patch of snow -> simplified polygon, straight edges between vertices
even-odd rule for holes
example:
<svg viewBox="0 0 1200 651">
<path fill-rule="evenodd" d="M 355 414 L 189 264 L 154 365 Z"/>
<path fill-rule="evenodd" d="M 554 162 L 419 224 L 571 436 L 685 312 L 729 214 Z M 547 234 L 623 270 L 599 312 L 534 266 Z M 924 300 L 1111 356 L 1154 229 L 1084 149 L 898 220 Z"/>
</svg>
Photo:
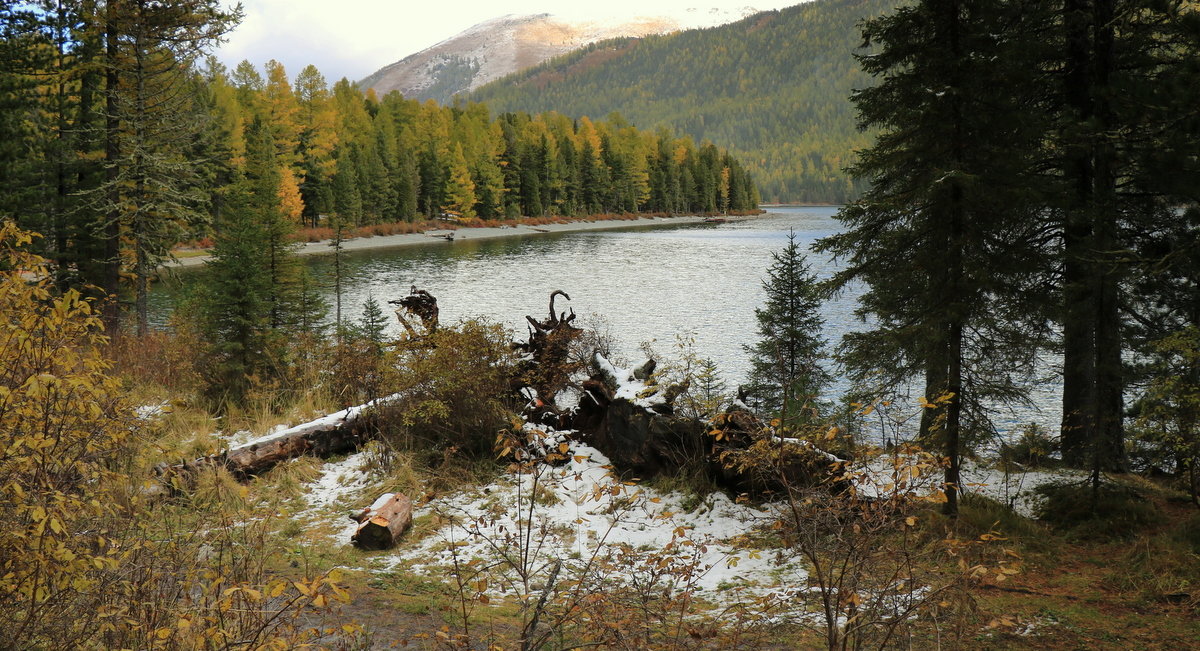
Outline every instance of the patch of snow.
<svg viewBox="0 0 1200 651">
<path fill-rule="evenodd" d="M 505 478 L 493 486 L 458 493 L 418 507 L 414 516 L 436 515 L 446 524 L 438 531 L 418 541 L 406 544 L 384 558 L 376 559 L 384 571 L 404 566 L 424 574 L 441 575 L 457 561 L 479 558 L 503 568 L 521 543 L 534 550 L 534 573 L 544 576 L 555 561 L 564 561 L 562 578 L 573 572 L 583 572 L 589 557 L 608 557 L 625 570 L 624 576 L 607 576 L 602 580 L 622 582 L 641 580 L 661 561 L 677 575 L 660 577 L 665 584 L 714 599 L 731 591 L 755 596 L 790 591 L 805 582 L 807 575 L 798 561 L 738 549 L 733 540 L 770 515 L 752 506 L 735 503 L 723 494 L 711 494 L 690 512 L 685 512 L 685 496 L 618 482 L 605 455 L 588 446 L 571 442 L 570 460 L 563 467 L 538 466 L 539 470 Z M 547 432 L 547 441 L 566 442 L 562 432 Z M 329 495 L 328 488 L 314 488 L 313 495 Z M 327 484 L 329 472 L 317 484 Z M 327 503 L 329 498 L 309 497 Z M 348 535 L 339 540 L 348 545 Z"/>
<path fill-rule="evenodd" d="M 335 525 L 332 538 L 339 543 L 347 545 L 351 537 L 360 524 L 346 517 L 349 512 L 354 510 L 358 505 L 350 500 L 360 498 L 359 494 L 372 483 L 373 478 L 370 472 L 366 470 L 368 453 L 364 450 L 351 455 L 340 461 L 327 463 L 321 468 L 321 476 L 309 485 L 310 491 L 303 497 L 308 506 L 299 516 L 314 519 L 329 518 Z M 391 497 L 390 493 L 378 498 L 371 508 L 381 506 L 380 501 Z M 331 509 L 334 505 L 345 508 Z"/>
<path fill-rule="evenodd" d="M 170 401 L 164 401 L 160 403 L 152 405 L 144 405 L 136 407 L 134 411 L 137 418 L 143 420 L 151 420 L 162 416 L 170 412 Z"/>
<path fill-rule="evenodd" d="M 366 488 L 372 481 L 371 475 L 366 469 L 368 451 L 360 451 L 338 462 L 326 463 L 321 469 L 321 476 L 310 485 L 310 491 L 304 496 L 311 512 L 334 504 L 346 502 L 348 498 Z M 348 508 L 352 508 L 354 504 L 344 504 Z"/>
<path fill-rule="evenodd" d="M 1034 518 L 1042 499 L 1035 491 L 1039 486 L 1066 481 L 1080 481 L 1086 478 L 1086 472 L 1071 469 L 1034 470 L 1007 473 L 991 465 L 964 458 L 960 467 L 961 491 L 965 494 L 978 494 L 1000 502 L 1023 517 Z M 907 483 L 905 490 L 920 494 L 940 490 L 944 475 L 939 469 L 925 468 L 919 477 L 897 475 L 900 469 L 912 466 L 917 461 L 907 457 L 884 454 L 863 464 L 852 464 L 848 469 L 860 495 L 871 497 L 889 492 L 901 479 Z"/>
<path fill-rule="evenodd" d="M 980 464 L 970 460 L 965 460 L 960 471 L 963 484 L 962 489 L 964 493 L 975 493 L 995 500 L 1007 506 L 1023 517 L 1034 518 L 1042 500 L 1035 490 L 1039 486 L 1067 481 L 1082 481 L 1088 476 L 1085 471 L 1066 469 L 1040 470 L 1006 473 L 992 466 Z"/>
</svg>

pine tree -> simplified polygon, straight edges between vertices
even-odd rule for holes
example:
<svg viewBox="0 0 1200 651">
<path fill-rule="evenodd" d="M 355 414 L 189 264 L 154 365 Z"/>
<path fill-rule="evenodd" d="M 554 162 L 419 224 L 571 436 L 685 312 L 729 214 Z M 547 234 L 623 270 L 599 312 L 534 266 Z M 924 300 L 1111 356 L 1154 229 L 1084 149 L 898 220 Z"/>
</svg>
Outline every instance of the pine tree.
<svg viewBox="0 0 1200 651">
<path fill-rule="evenodd" d="M 273 342 L 270 337 L 268 300 L 268 278 L 263 262 L 266 231 L 251 202 L 251 195 L 246 181 L 235 184 L 229 198 L 195 303 L 200 333 L 208 343 L 206 383 L 213 398 L 240 401 L 249 387 L 251 377 L 265 374 L 270 367 Z"/>
<path fill-rule="evenodd" d="M 140 0 L 124 3 L 108 3 L 104 11 L 106 40 L 105 63 L 107 181 L 95 191 L 106 200 L 104 291 L 115 298 L 120 285 L 122 238 L 131 246 L 138 334 L 147 332 L 148 288 L 150 276 L 187 227 L 204 219 L 200 210 L 204 200 L 196 170 L 186 155 L 205 120 L 196 108 L 194 63 L 238 21 L 238 15 L 226 12 L 216 0 L 189 0 L 165 4 Z M 109 328 L 116 328 L 117 314 L 112 306 L 106 314 Z"/>
<path fill-rule="evenodd" d="M 361 335 L 371 346 L 376 355 L 382 355 L 383 347 L 386 341 L 385 334 L 387 325 L 389 321 L 380 304 L 373 296 L 369 295 L 363 304 L 363 310 L 359 321 L 358 328 Z"/>
<path fill-rule="evenodd" d="M 872 319 L 873 329 L 844 337 L 840 355 L 861 389 L 873 398 L 897 389 L 912 379 L 923 378 L 929 404 L 921 433 L 942 448 L 949 461 L 946 473 L 947 514 L 957 514 L 958 465 L 965 434 L 989 430 L 986 400 L 1015 401 L 1024 397 L 1024 376 L 1035 366 L 1035 355 L 1047 335 L 1044 310 L 1034 300 L 1046 261 L 1038 206 L 1029 199 L 1038 184 L 1033 172 L 1046 123 L 1029 94 L 1038 85 L 1026 75 L 1036 74 L 1036 28 L 1046 24 L 1036 9 L 992 0 L 970 3 L 957 0 L 925 0 L 864 23 L 864 38 L 875 50 L 858 58 L 865 70 L 881 82 L 854 95 L 862 126 L 879 129 L 879 136 L 850 171 L 871 183 L 871 190 L 838 213 L 846 232 L 821 240 L 817 246 L 846 263 L 832 284 L 840 289 L 854 280 L 867 283 L 858 316 Z"/>
<path fill-rule="evenodd" d="M 773 261 L 762 284 L 765 294 L 764 307 L 755 310 L 759 342 L 745 348 L 751 357 L 751 370 L 747 390 L 761 412 L 777 417 L 785 427 L 795 427 L 810 422 L 818 398 L 830 379 L 821 364 L 825 342 L 821 335 L 823 321 L 819 312 L 821 301 L 816 277 L 810 270 L 793 231 L 788 234 L 788 242 L 782 251 L 772 253 Z"/>
<path fill-rule="evenodd" d="M 282 214 L 279 197 L 280 172 L 275 162 L 275 148 L 271 134 L 260 116 L 246 127 L 246 167 L 227 195 L 226 217 L 220 227 L 201 293 L 196 302 L 200 330 L 211 347 L 210 389 L 214 396 L 240 400 L 254 377 L 262 381 L 281 374 L 288 365 L 287 355 L 290 338 L 298 333 L 317 334 L 324 310 L 289 237 L 294 227 Z"/>
</svg>

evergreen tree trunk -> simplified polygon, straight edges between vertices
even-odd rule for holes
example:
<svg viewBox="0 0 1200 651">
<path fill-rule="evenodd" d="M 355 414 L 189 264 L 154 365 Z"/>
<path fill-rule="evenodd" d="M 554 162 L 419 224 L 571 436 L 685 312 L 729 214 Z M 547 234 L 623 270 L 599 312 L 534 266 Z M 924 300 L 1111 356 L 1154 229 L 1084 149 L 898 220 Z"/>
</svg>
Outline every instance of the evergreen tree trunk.
<svg viewBox="0 0 1200 651">
<path fill-rule="evenodd" d="M 964 290 L 964 245 L 966 220 L 963 191 L 959 179 L 951 181 L 949 233 L 946 266 L 948 281 L 946 336 L 948 363 L 946 385 L 950 397 L 946 408 L 945 441 L 944 453 L 948 460 L 945 476 L 945 492 L 947 500 L 944 506 L 944 513 L 957 518 L 961 437 L 963 341 L 965 301 Z M 951 107 L 951 115 L 953 132 L 952 153 L 955 165 L 961 170 L 966 166 L 964 116 L 962 96 L 966 91 L 959 66 L 953 65 L 949 77 L 949 86 L 954 95 Z M 950 0 L 946 6 L 951 54 L 956 62 L 964 58 L 960 30 L 961 9 L 957 0 Z"/>
<path fill-rule="evenodd" d="M 1118 217 L 1116 155 L 1110 133 L 1116 122 L 1111 104 L 1111 77 L 1115 68 L 1114 19 L 1114 0 L 1094 0 L 1095 111 L 1098 133 L 1095 144 L 1095 189 L 1096 211 L 1095 239 L 1096 256 L 1104 262 L 1096 268 L 1095 364 L 1096 376 L 1096 413 L 1095 452 L 1099 457 L 1099 464 L 1104 470 L 1122 471 L 1125 466 L 1124 458 L 1122 344 L 1120 325 L 1117 249 L 1118 245 L 1117 221 Z"/>
<path fill-rule="evenodd" d="M 106 96 L 105 153 L 108 208 L 102 223 L 103 254 L 101 288 L 106 298 L 101 316 L 109 337 L 119 335 L 120 319 L 120 306 L 119 302 L 120 278 L 121 195 L 118 181 L 120 173 L 120 124 L 118 106 L 118 96 L 120 84 L 118 30 L 116 19 L 119 5 L 115 0 L 111 0 L 106 8 L 105 92 Z"/>
<path fill-rule="evenodd" d="M 1062 452 L 1065 463 L 1077 466 L 1085 465 L 1090 442 L 1096 439 L 1095 414 L 1095 324 L 1092 311 L 1095 301 L 1091 277 L 1092 226 L 1089 211 L 1092 201 L 1094 171 L 1090 151 L 1081 134 L 1071 133 L 1067 136 L 1069 150 L 1064 163 L 1064 178 L 1072 195 L 1067 202 L 1063 235 L 1064 259 L 1063 284 L 1063 417 L 1061 430 Z M 1069 115 L 1067 130 L 1080 129 L 1092 118 L 1090 59 L 1090 18 L 1086 0 L 1064 0 L 1063 21 L 1065 32 L 1066 61 L 1064 75 L 1064 97 Z"/>
<path fill-rule="evenodd" d="M 1111 138 L 1117 122 L 1112 106 L 1112 76 L 1115 72 L 1115 0 L 1064 0 L 1063 24 L 1065 32 L 1066 61 L 1064 77 L 1064 95 L 1067 111 L 1067 139 L 1063 173 L 1071 193 L 1064 222 L 1063 399 L 1062 447 L 1064 461 L 1071 465 L 1099 470 L 1122 470 L 1124 466 L 1122 339 L 1119 302 L 1118 236 L 1117 153 Z"/>
<path fill-rule="evenodd" d="M 139 338 L 148 334 L 148 276 L 150 272 L 148 254 L 146 247 L 147 231 L 149 227 L 146 223 L 146 142 L 146 72 L 145 50 L 139 34 L 134 43 L 134 64 L 133 75 L 135 80 L 134 113 L 134 142 L 136 149 L 133 153 L 133 168 L 136 176 L 131 234 L 134 248 L 134 278 L 136 331 Z"/>
</svg>

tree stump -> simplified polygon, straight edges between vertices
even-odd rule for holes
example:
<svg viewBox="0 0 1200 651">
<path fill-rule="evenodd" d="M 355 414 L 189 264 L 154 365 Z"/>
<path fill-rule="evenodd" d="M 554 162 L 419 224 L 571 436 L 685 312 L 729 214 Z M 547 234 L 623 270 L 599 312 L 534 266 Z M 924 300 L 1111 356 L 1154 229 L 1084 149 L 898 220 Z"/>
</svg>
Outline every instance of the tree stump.
<svg viewBox="0 0 1200 651">
<path fill-rule="evenodd" d="M 351 542 L 360 549 L 369 550 L 381 550 L 391 548 L 408 529 L 412 522 L 412 504 L 410 498 L 401 493 L 386 493 L 378 498 L 373 504 L 352 518 L 361 524 L 351 538 Z"/>
</svg>

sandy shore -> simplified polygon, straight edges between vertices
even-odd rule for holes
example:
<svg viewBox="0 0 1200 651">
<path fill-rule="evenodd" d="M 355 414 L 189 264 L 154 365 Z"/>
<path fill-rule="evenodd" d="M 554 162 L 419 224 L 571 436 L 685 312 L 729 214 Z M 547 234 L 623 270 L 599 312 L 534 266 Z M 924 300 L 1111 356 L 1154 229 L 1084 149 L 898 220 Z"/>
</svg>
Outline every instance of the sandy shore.
<svg viewBox="0 0 1200 651">
<path fill-rule="evenodd" d="M 453 245 L 445 241 L 446 234 L 453 234 L 455 241 L 487 239 L 518 236 L 534 236 L 551 233 L 630 228 L 661 225 L 686 224 L 701 222 L 706 218 L 699 216 L 680 216 L 676 217 L 647 217 L 631 220 L 582 221 L 560 224 L 550 224 L 535 226 L 519 225 L 502 227 L 460 228 L 453 230 L 432 230 L 422 233 L 356 238 L 343 242 L 343 250 L 349 251 L 417 245 Z M 305 243 L 298 251 L 298 255 L 330 254 L 331 249 L 328 241 Z M 170 267 L 189 267 L 203 264 L 210 256 L 205 255 L 182 258 L 164 265 Z"/>
</svg>

